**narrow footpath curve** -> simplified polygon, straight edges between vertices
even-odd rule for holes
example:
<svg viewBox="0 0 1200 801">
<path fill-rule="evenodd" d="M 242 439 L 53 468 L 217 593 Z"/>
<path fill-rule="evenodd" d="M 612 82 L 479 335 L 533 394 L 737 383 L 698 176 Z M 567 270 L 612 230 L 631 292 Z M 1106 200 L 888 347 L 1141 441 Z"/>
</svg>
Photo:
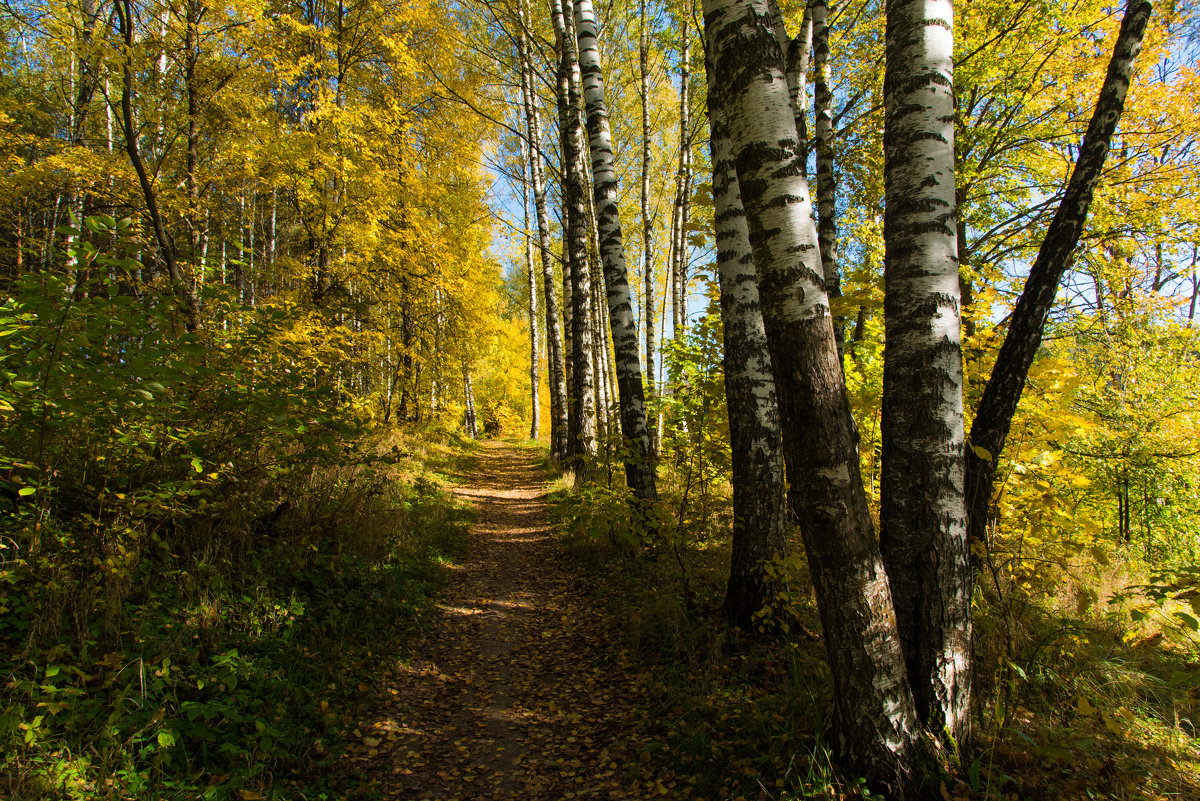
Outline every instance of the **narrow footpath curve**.
<svg viewBox="0 0 1200 801">
<path fill-rule="evenodd" d="M 639 763 L 639 719 L 646 700 L 643 685 L 619 645 L 617 633 L 605 631 L 603 620 L 576 582 L 546 521 L 544 481 L 531 453 L 506 444 L 483 444 L 474 474 L 455 492 L 475 505 L 479 513 L 468 550 L 445 591 L 430 632 L 414 645 L 412 661 L 384 677 L 386 703 L 361 725 L 362 743 L 347 756 L 349 771 L 367 780 L 382 798 L 463 801 L 684 798 L 670 774 Z"/>
</svg>

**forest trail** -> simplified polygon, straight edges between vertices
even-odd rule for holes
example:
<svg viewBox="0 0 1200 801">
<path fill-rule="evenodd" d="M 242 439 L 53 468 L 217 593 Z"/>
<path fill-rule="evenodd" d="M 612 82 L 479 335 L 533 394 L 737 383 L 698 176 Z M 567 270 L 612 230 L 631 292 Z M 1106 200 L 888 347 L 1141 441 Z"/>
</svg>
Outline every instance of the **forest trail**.
<svg viewBox="0 0 1200 801">
<path fill-rule="evenodd" d="M 474 504 L 479 514 L 467 551 L 444 591 L 430 631 L 414 644 L 412 660 L 384 676 L 384 704 L 359 726 L 360 740 L 347 756 L 347 771 L 384 798 L 470 801 L 679 798 L 673 775 L 638 766 L 646 688 L 571 570 L 546 518 L 545 481 L 531 451 L 504 444 L 485 443 L 473 471 L 454 492 Z"/>
</svg>

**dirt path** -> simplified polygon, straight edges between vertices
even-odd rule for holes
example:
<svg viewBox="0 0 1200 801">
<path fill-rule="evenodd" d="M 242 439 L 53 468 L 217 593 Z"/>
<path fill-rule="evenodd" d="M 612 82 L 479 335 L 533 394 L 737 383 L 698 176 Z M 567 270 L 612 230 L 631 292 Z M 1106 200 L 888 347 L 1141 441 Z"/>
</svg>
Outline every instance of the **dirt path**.
<svg viewBox="0 0 1200 801">
<path fill-rule="evenodd" d="M 678 796 L 672 776 L 635 767 L 642 742 L 638 735 L 639 709 L 644 707 L 644 689 L 627 660 L 567 567 L 545 519 L 544 482 L 530 452 L 499 444 L 484 445 L 474 475 L 456 492 L 476 505 L 478 516 L 468 552 L 446 590 L 431 632 L 414 646 L 414 660 L 385 678 L 386 705 L 360 727 L 362 741 L 349 756 L 351 770 L 372 778 L 373 790 L 388 799 L 490 800 L 639 799 Z"/>
</svg>

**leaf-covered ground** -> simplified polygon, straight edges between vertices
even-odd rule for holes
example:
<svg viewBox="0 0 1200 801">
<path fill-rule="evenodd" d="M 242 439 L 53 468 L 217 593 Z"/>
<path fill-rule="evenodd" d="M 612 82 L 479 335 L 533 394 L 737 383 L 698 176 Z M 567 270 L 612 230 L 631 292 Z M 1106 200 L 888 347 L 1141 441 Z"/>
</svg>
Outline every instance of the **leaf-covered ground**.
<svg viewBox="0 0 1200 801">
<path fill-rule="evenodd" d="M 674 775 L 647 760 L 646 682 L 621 646 L 619 633 L 608 629 L 573 572 L 545 519 L 545 479 L 533 452 L 496 444 L 485 444 L 476 467 L 457 492 L 477 506 L 478 519 L 467 555 L 455 569 L 429 633 L 414 646 L 412 660 L 383 675 L 379 706 L 355 729 L 356 741 L 341 766 L 356 796 L 404 799 L 524 799 L 637 799 L 685 796 Z"/>
</svg>

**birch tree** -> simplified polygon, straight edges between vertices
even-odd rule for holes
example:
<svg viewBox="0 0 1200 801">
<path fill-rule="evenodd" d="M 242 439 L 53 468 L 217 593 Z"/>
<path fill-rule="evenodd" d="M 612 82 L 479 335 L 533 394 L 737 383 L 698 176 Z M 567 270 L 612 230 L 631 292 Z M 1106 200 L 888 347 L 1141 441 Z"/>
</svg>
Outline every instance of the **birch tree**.
<svg viewBox="0 0 1200 801">
<path fill-rule="evenodd" d="M 657 340 L 655 324 L 655 286 L 653 264 L 654 221 L 650 212 L 651 134 L 649 84 L 649 38 L 647 28 L 647 0 L 640 0 L 638 57 L 639 69 L 639 97 L 641 105 L 642 164 L 640 186 L 640 209 L 643 237 L 643 262 L 644 292 L 642 307 L 642 323 L 644 330 L 647 397 L 653 402 L 656 393 L 655 374 Z M 658 433 L 656 428 L 650 434 L 650 447 L 652 459 L 657 455 Z"/>
<path fill-rule="evenodd" d="M 532 170 L 533 159 L 537 157 L 526 145 L 525 141 L 521 139 L 521 147 L 523 158 L 522 171 L 522 208 L 525 266 L 529 303 L 528 310 L 530 354 L 530 439 L 535 441 L 539 439 L 540 427 L 540 395 L 538 333 L 538 299 L 533 256 L 533 239 L 530 229 L 529 196 L 529 185 L 532 181 L 527 177 Z"/>
<path fill-rule="evenodd" d="M 798 519 L 809 558 L 834 686 L 835 747 L 844 767 L 900 797 L 914 772 L 920 728 L 897 635 L 890 588 L 878 548 L 860 477 L 853 422 L 846 396 L 824 283 L 808 185 L 798 160 L 797 133 L 783 54 L 770 23 L 770 11 L 765 0 L 705 0 L 705 30 L 713 50 L 715 82 L 727 108 L 730 137 L 756 265 L 759 271 L 763 314 L 780 403 L 791 508 Z"/>
<path fill-rule="evenodd" d="M 522 1 L 519 7 L 518 53 L 521 63 L 522 101 L 530 158 L 530 175 L 537 225 L 538 245 L 545 302 L 545 350 L 550 394 L 551 456 L 559 461 L 566 458 L 568 449 L 567 400 L 563 343 L 552 255 L 550 249 L 550 231 L 545 174 L 543 161 L 541 124 L 534 99 L 533 71 L 527 31 L 529 16 L 526 2 Z"/>
<path fill-rule="evenodd" d="M 562 155 L 561 179 L 564 210 L 564 283 L 570 277 L 570 305 L 572 389 L 568 414 L 568 455 L 575 459 L 576 481 L 587 483 L 591 462 L 596 454 L 596 415 L 594 395 L 594 375 L 591 350 L 591 294 L 589 286 L 587 245 L 589 218 L 587 206 L 582 124 L 579 117 L 580 99 L 580 76 L 571 0 L 553 0 L 552 16 L 559 62 L 557 79 L 559 124 Z"/>
<path fill-rule="evenodd" d="M 756 614 L 770 602 L 775 589 L 763 568 L 786 552 L 789 522 L 787 513 L 779 410 L 759 298 L 757 276 L 721 101 L 710 80 L 708 94 L 713 182 L 714 220 L 724 342 L 724 369 L 732 462 L 733 508 L 732 555 L 723 613 L 728 623 L 749 631 L 754 626 Z"/>
<path fill-rule="evenodd" d="M 997 460 L 1003 448 L 1062 277 L 1070 266 L 1124 106 L 1137 56 L 1153 6 L 1146 0 L 1131 0 L 1127 4 L 1105 77 L 1064 196 L 1050 223 L 1013 314 L 972 424 L 967 455 L 966 495 L 970 520 L 970 539 L 983 547 L 988 541 L 988 520 Z"/>
<path fill-rule="evenodd" d="M 631 454 L 625 465 L 627 482 L 637 498 L 648 500 L 657 498 L 641 374 L 637 331 L 634 319 L 618 205 L 618 190 L 597 40 L 596 20 L 591 0 L 575 0 L 574 6 L 592 162 L 594 198 L 600 253 L 602 260 L 616 366 L 622 433 L 628 442 Z"/>
<path fill-rule="evenodd" d="M 841 294 L 836 215 L 836 182 L 833 150 L 834 122 L 829 19 L 832 14 L 831 4 L 826 0 L 811 0 L 807 9 L 811 18 L 814 77 L 814 148 L 816 152 L 818 231 L 822 262 L 822 270 L 827 292 L 831 298 L 839 298 Z M 840 320 L 835 319 L 835 330 L 841 351 L 843 337 Z"/>
<path fill-rule="evenodd" d="M 963 381 L 955 193 L 952 5 L 950 0 L 891 0 L 887 6 L 885 96 L 885 357 L 882 409 L 881 549 L 892 589 L 898 629 L 917 712 L 932 732 L 944 732 L 963 745 L 968 741 L 970 690 L 970 583 L 963 484 Z M 832 128 L 818 113 L 818 144 Z M 823 30 L 823 13 L 814 13 L 814 29 Z"/>
</svg>

